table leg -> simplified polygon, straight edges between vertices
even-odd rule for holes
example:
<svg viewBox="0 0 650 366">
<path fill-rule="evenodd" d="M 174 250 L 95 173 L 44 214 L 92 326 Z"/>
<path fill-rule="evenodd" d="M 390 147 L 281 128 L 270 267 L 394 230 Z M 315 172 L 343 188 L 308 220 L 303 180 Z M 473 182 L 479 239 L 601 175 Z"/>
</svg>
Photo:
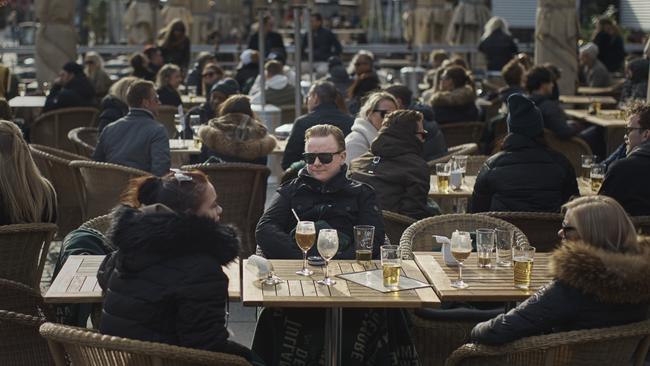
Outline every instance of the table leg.
<svg viewBox="0 0 650 366">
<path fill-rule="evenodd" d="M 326 308 L 326 315 L 325 338 L 325 364 L 328 366 L 336 366 L 341 365 L 341 341 L 342 319 L 342 308 Z"/>
</svg>

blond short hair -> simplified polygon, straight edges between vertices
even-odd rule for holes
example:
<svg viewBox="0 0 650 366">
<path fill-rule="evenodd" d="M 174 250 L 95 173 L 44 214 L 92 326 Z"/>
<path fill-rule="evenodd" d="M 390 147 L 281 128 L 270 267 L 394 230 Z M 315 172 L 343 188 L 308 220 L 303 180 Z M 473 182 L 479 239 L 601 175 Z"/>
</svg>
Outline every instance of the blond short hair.
<svg viewBox="0 0 650 366">
<path fill-rule="evenodd" d="M 333 136 L 338 146 L 338 150 L 345 150 L 345 137 L 342 131 L 338 127 L 328 124 L 320 124 L 312 127 L 306 130 L 305 135 L 305 144 L 311 137 L 322 137 Z"/>
</svg>

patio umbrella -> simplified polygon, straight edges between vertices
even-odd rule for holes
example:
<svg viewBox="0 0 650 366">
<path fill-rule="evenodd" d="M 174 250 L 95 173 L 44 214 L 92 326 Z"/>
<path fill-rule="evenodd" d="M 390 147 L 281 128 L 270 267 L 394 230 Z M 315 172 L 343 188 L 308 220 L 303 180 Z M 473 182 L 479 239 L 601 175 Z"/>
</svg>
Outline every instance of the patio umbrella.
<svg viewBox="0 0 650 366">
<path fill-rule="evenodd" d="M 73 21 L 75 13 L 75 3 L 67 0 L 40 0 L 36 2 L 36 12 L 37 16 L 40 20 L 36 35 L 36 64 L 37 78 L 39 82 L 45 81 L 50 82 L 55 79 L 61 68 L 66 62 L 75 61 L 77 57 L 76 48 L 78 39 L 76 30 Z"/>
<path fill-rule="evenodd" d="M 169 0 L 163 8 L 161 12 L 161 15 L 163 23 L 163 27 L 171 23 L 174 19 L 178 18 L 182 20 L 185 26 L 186 30 L 186 34 L 191 38 L 192 24 L 193 20 L 192 17 L 191 4 L 191 0 Z"/>
<path fill-rule="evenodd" d="M 160 17 L 160 13 L 158 9 L 158 0 L 136 0 L 131 2 L 124 16 L 124 24 L 127 34 L 128 44 L 137 45 L 151 44 L 155 41 L 158 29 L 161 25 Z"/>
<path fill-rule="evenodd" d="M 212 26 L 212 20 L 210 14 L 214 11 L 209 1 L 201 0 L 192 0 L 191 4 L 192 16 L 192 28 L 190 32 L 191 36 L 191 42 L 194 44 L 202 44 L 206 43 Z"/>
<path fill-rule="evenodd" d="M 649 36 L 644 49 L 644 54 L 647 59 L 650 59 L 650 38 Z M 650 73 L 649 71 L 649 76 L 647 94 L 647 101 L 650 102 Z"/>
<path fill-rule="evenodd" d="M 404 28 L 404 38 L 410 42 L 413 40 L 414 45 L 433 44 L 446 44 L 446 33 L 453 11 L 449 3 L 444 0 L 417 0 L 416 5 L 415 12 L 408 10 L 403 14 Z"/>
<path fill-rule="evenodd" d="M 485 24 L 491 17 L 491 12 L 485 4 L 485 0 L 461 0 L 454 9 L 448 29 L 446 38 L 449 43 L 455 45 L 478 45 Z"/>
<path fill-rule="evenodd" d="M 124 39 L 124 28 L 122 16 L 126 8 L 126 2 L 123 0 L 109 0 L 108 21 L 108 31 L 109 43 L 116 44 L 121 43 Z"/>
<path fill-rule="evenodd" d="M 561 69 L 562 75 L 558 83 L 560 94 L 575 95 L 578 73 L 577 44 L 579 25 L 576 10 L 576 0 L 539 0 L 537 10 L 535 40 L 535 64 L 549 62 Z"/>
</svg>

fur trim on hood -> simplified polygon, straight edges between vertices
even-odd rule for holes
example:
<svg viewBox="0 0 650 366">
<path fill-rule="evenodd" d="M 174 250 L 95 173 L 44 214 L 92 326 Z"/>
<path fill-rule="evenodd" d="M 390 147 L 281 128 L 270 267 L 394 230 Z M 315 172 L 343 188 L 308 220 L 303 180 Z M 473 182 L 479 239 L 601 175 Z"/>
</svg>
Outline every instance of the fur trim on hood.
<svg viewBox="0 0 650 366">
<path fill-rule="evenodd" d="M 114 245 L 119 248 L 119 255 L 117 259 L 117 267 L 127 271 L 139 271 L 161 261 L 187 254 L 199 253 L 213 256 L 223 265 L 230 263 L 239 255 L 240 244 L 236 230 L 232 227 L 215 222 L 209 218 L 177 213 L 162 205 L 156 205 L 164 209 L 149 209 L 141 210 L 126 206 L 119 206 L 114 210 L 112 223 L 108 236 Z"/>
<path fill-rule="evenodd" d="M 595 296 L 598 300 L 608 303 L 627 303 L 636 304 L 650 301 L 650 242 L 646 239 L 640 239 L 639 247 L 640 253 L 626 253 L 614 252 L 598 248 L 583 242 L 566 242 L 552 254 L 550 265 L 550 271 L 555 278 L 588 294 Z"/>
<path fill-rule="evenodd" d="M 266 127 L 261 123 L 245 114 L 237 113 L 231 113 L 220 117 L 210 120 L 208 126 L 203 126 L 199 131 L 199 135 L 204 144 L 210 149 L 220 154 L 240 158 L 244 160 L 254 160 L 265 156 L 272 152 L 276 145 L 276 140 L 268 134 Z"/>
<path fill-rule="evenodd" d="M 473 104 L 476 99 L 476 93 L 470 86 L 466 85 L 455 89 L 451 91 L 441 91 L 434 93 L 431 100 L 431 104 L 435 107 L 456 106 L 461 106 L 471 104 Z"/>
</svg>

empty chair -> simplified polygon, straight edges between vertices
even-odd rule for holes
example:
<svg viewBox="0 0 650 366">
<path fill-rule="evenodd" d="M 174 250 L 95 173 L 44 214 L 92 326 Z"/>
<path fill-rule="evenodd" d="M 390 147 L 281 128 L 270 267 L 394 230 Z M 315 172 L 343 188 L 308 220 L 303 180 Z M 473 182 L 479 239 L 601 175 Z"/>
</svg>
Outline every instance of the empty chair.
<svg viewBox="0 0 650 366">
<path fill-rule="evenodd" d="M 236 163 L 224 163 L 220 164 L 200 164 L 184 166 L 181 169 L 188 170 L 197 169 L 207 174 L 217 193 L 219 203 L 223 209 L 221 217 L 221 222 L 235 225 L 242 234 L 242 257 L 246 257 L 255 252 L 255 228 L 263 212 L 266 198 L 266 189 L 267 181 L 270 171 L 267 167 L 258 164 Z"/>
<path fill-rule="evenodd" d="M 48 341 L 51 352 L 57 366 L 67 366 L 66 354 L 73 365 L 98 366 L 156 366 L 160 365 L 191 366 L 203 365 L 224 366 L 251 366 L 244 358 L 228 354 L 188 348 L 159 343 L 148 342 L 118 337 L 103 335 L 94 331 L 51 323 L 45 323 L 40 328 L 40 334 Z"/>
<path fill-rule="evenodd" d="M 546 365 L 563 366 L 600 365 L 615 366 L 644 365 L 650 342 L 650 319 L 645 321 L 614 327 L 563 332 L 546 335 L 527 337 L 498 347 L 474 344 L 466 344 L 454 351 L 447 361 L 446 366 L 501 365 L 518 365 L 539 366 Z"/>
<path fill-rule="evenodd" d="M 68 133 L 68 137 L 73 144 L 76 150 L 76 154 L 91 158 L 96 146 L 98 142 L 98 129 L 95 127 L 80 127 L 73 129 Z"/>
<path fill-rule="evenodd" d="M 582 168 L 581 155 L 592 155 L 592 151 L 588 144 L 585 141 L 578 137 L 572 137 L 566 140 L 562 140 L 558 138 L 548 129 L 544 129 L 544 136 L 549 148 L 561 153 L 570 161 L 575 171 L 576 172 L 580 172 Z"/>
<path fill-rule="evenodd" d="M 78 174 L 82 188 L 80 191 L 80 196 L 82 216 L 83 220 L 86 220 L 109 213 L 113 207 L 118 204 L 121 195 L 128 185 L 129 179 L 140 176 L 150 175 L 150 173 L 140 170 L 115 164 L 90 161 L 72 161 L 70 165 Z"/>
<path fill-rule="evenodd" d="M 440 129 L 444 135 L 447 146 L 455 146 L 470 143 L 478 143 L 481 139 L 486 123 L 482 122 L 453 122 L 455 123 L 440 124 Z"/>
<path fill-rule="evenodd" d="M 30 144 L 30 149 L 32 156 L 42 175 L 50 181 L 54 188 L 57 194 L 57 205 L 58 209 L 57 222 L 58 230 L 57 237 L 62 238 L 69 232 L 79 226 L 82 222 L 81 206 L 82 204 L 79 193 L 81 188 L 78 177 L 75 170 L 68 165 L 73 160 L 83 160 L 88 158 L 65 151 L 42 145 Z"/>
<path fill-rule="evenodd" d="M 4 225 L 0 226 L 0 278 L 6 279 L 22 283 L 35 289 L 40 288 L 40 283 L 44 266 L 47 256 L 49 247 L 52 239 L 57 230 L 57 225 L 49 223 L 33 223 L 31 224 L 26 224 Z"/>
<path fill-rule="evenodd" d="M 417 221 L 416 219 L 390 211 L 382 210 L 382 213 L 384 221 L 384 228 L 385 234 L 389 239 L 391 244 L 398 245 L 401 237 L 406 228 Z"/>
<path fill-rule="evenodd" d="M 30 127 L 30 140 L 32 143 L 49 146 L 64 150 L 71 152 L 76 152 L 74 145 L 68 138 L 68 132 L 73 129 L 79 127 L 89 127 L 94 125 L 99 112 L 96 108 L 88 107 L 75 107 L 58 109 L 43 114 L 38 117 Z"/>
<path fill-rule="evenodd" d="M 176 129 L 174 115 L 178 113 L 178 108 L 173 106 L 165 105 L 160 105 L 158 108 L 158 114 L 155 119 L 159 122 L 165 126 L 167 132 L 170 139 L 175 137 L 179 133 Z"/>
<path fill-rule="evenodd" d="M 564 215 L 560 213 L 534 212 L 483 212 L 482 215 L 494 217 L 504 220 L 514 225 L 521 230 L 536 249 L 537 252 L 550 252 L 560 245 L 561 240 L 557 234 L 562 225 Z"/>
</svg>

